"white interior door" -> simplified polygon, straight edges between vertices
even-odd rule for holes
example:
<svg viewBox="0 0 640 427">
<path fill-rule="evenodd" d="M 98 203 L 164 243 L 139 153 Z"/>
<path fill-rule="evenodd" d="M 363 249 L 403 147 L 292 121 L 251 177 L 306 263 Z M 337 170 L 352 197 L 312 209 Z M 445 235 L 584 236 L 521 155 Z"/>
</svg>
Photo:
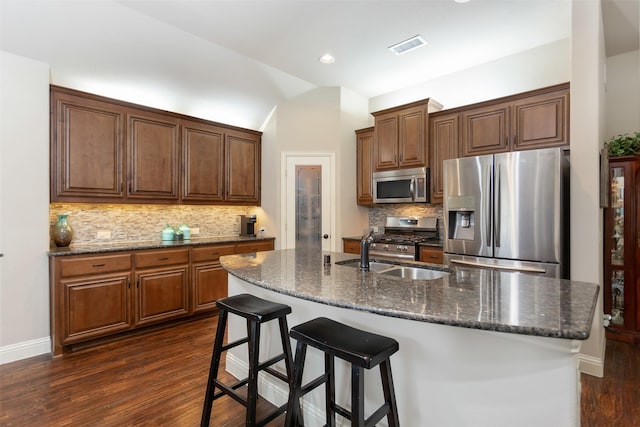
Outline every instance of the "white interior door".
<svg viewBox="0 0 640 427">
<path fill-rule="evenodd" d="M 334 228 L 333 197 L 335 193 L 334 184 L 334 156 L 331 152 L 327 154 L 305 153 L 283 153 L 283 189 L 282 194 L 283 210 L 281 229 L 283 233 L 282 240 L 285 244 L 285 248 L 292 248 L 301 247 L 329 251 L 334 251 Z"/>
</svg>

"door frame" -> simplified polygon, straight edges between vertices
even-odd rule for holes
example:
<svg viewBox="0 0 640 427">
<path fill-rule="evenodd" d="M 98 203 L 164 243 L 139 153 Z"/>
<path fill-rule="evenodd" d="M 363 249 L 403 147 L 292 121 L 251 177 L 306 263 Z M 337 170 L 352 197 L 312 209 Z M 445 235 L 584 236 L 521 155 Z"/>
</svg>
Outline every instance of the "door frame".
<svg viewBox="0 0 640 427">
<path fill-rule="evenodd" d="M 329 251 L 335 251 L 335 214 L 336 210 L 335 201 L 336 190 L 335 169 L 335 153 L 329 152 L 281 152 L 281 204 L 280 227 L 280 249 L 288 249 L 287 236 L 287 210 L 289 201 L 295 202 L 295 198 L 291 200 L 292 195 L 287 195 L 287 166 L 292 158 L 297 166 L 297 160 L 304 160 L 306 165 L 310 164 L 309 161 L 315 159 L 320 159 L 329 162 L 329 171 L 322 170 L 323 174 L 328 173 L 330 185 L 328 190 L 329 206 Z M 323 207 L 326 201 L 323 198 Z"/>
</svg>

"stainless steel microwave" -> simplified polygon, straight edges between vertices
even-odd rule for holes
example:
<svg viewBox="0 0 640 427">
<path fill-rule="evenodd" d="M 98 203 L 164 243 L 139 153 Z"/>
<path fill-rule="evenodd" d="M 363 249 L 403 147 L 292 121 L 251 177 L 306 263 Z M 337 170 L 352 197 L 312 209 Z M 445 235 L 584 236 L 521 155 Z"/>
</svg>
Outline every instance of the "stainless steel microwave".
<svg viewBox="0 0 640 427">
<path fill-rule="evenodd" d="M 374 203 L 413 203 L 420 202 L 424 203 L 429 202 L 429 169 L 424 167 L 422 168 L 402 169 L 389 171 L 377 172 L 373 172 L 373 181 Z"/>
</svg>

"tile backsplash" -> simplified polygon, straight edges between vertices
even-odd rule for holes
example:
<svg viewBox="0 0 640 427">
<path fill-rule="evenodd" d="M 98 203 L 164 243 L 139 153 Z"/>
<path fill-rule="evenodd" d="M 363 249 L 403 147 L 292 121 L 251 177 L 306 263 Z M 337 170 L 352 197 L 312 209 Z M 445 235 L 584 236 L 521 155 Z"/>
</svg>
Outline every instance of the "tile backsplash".
<svg viewBox="0 0 640 427">
<path fill-rule="evenodd" d="M 441 204 L 390 204 L 373 207 L 369 209 L 369 228 L 377 227 L 381 233 L 385 226 L 385 221 L 388 216 L 405 217 L 431 217 L 435 216 L 439 219 L 438 224 L 440 237 L 443 235 L 443 209 Z"/>
<path fill-rule="evenodd" d="M 200 232 L 199 237 L 224 236 L 238 235 L 240 231 L 240 215 L 255 214 L 259 208 L 243 206 L 209 206 L 187 205 L 107 204 L 51 203 L 50 208 L 50 226 L 53 227 L 57 220 L 57 214 L 68 214 L 69 222 L 75 233 L 71 244 L 89 244 L 108 243 L 122 241 L 136 241 L 159 240 L 161 236 L 161 231 L 167 224 L 176 227 L 183 223 L 187 224 L 191 228 L 199 228 Z M 97 239 L 97 231 L 110 231 L 111 239 Z"/>
</svg>

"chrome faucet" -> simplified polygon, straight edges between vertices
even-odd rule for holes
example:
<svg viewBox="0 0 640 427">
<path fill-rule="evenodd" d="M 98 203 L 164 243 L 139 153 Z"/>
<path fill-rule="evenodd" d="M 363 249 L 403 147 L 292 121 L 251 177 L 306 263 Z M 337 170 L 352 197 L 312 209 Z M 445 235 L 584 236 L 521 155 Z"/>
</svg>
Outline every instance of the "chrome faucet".
<svg viewBox="0 0 640 427">
<path fill-rule="evenodd" d="M 368 234 L 361 239 L 360 246 L 360 271 L 370 271 L 369 250 L 370 245 L 373 241 L 373 235 L 374 231 L 370 230 Z"/>
</svg>

